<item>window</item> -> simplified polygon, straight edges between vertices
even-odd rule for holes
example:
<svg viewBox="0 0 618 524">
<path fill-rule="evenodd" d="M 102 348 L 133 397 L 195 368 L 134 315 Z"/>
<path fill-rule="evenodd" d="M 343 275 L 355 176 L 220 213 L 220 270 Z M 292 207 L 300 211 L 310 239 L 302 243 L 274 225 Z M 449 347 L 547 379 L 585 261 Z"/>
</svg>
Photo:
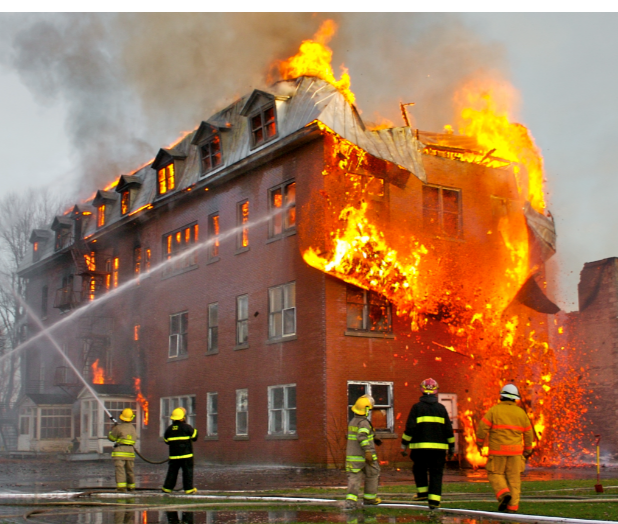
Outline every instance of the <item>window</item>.
<svg viewBox="0 0 618 524">
<path fill-rule="evenodd" d="M 192 244 L 196 243 L 198 239 L 198 224 L 195 223 L 163 235 L 163 244 L 165 256 L 168 260 L 177 255 L 190 248 Z M 150 250 L 147 250 L 147 257 L 149 261 Z"/>
<path fill-rule="evenodd" d="M 42 287 L 41 296 L 41 318 L 44 319 L 47 317 L 48 299 L 48 286 L 46 285 Z"/>
<path fill-rule="evenodd" d="M 179 407 L 184 408 L 186 412 L 186 420 L 188 424 L 195 428 L 196 418 L 196 399 L 195 395 L 186 395 L 184 396 L 165 397 L 160 399 L 160 430 L 159 435 L 162 436 L 167 428 L 171 423 L 170 417 L 173 410 Z"/>
<path fill-rule="evenodd" d="M 237 234 L 237 249 L 241 249 L 249 247 L 248 227 L 249 215 L 249 202 L 250 201 L 246 200 L 237 204 L 237 227 L 239 230 Z"/>
<path fill-rule="evenodd" d="M 207 392 L 207 436 L 213 437 L 218 435 L 218 392 Z"/>
<path fill-rule="evenodd" d="M 113 288 L 117 288 L 119 283 L 119 257 L 115 257 L 113 258 L 112 267 L 112 286 Z"/>
<path fill-rule="evenodd" d="M 202 166 L 202 172 L 206 173 L 214 169 L 222 164 L 221 142 L 218 133 L 212 137 L 212 139 L 200 147 Z"/>
<path fill-rule="evenodd" d="M 208 237 L 209 247 L 208 251 L 210 259 L 219 257 L 219 249 L 220 245 L 219 236 L 220 232 L 219 213 L 214 213 L 216 214 L 211 214 L 208 218 Z"/>
<path fill-rule="evenodd" d="M 218 303 L 213 303 L 208 305 L 208 330 L 207 353 L 218 353 Z"/>
<path fill-rule="evenodd" d="M 151 268 L 151 251 L 150 249 L 146 249 L 145 253 L 146 255 L 145 262 L 146 268 L 146 272 L 149 272 Z M 197 233 L 197 228 L 196 231 Z"/>
<path fill-rule="evenodd" d="M 39 260 L 40 258 L 40 242 L 36 241 L 34 242 L 33 243 L 33 262 L 35 262 Z"/>
<path fill-rule="evenodd" d="M 188 348 L 188 312 L 183 312 L 174 315 L 170 315 L 170 324 L 169 347 L 168 357 L 171 358 L 186 355 Z"/>
<path fill-rule="evenodd" d="M 292 435 L 296 434 L 296 384 L 280 386 L 272 386 L 268 387 L 268 410 L 269 408 L 268 431 L 269 435 Z"/>
<path fill-rule="evenodd" d="M 105 204 L 101 204 L 101 205 L 97 207 L 97 227 L 99 228 L 104 226 L 106 222 L 106 206 Z"/>
<path fill-rule="evenodd" d="M 129 408 L 136 412 L 137 406 L 135 401 L 107 401 L 107 399 L 104 403 L 105 407 L 109 412 L 114 419 L 119 420 L 120 415 L 124 409 Z M 113 426 L 113 424 L 106 414 L 105 418 L 104 429 L 104 435 L 107 436 L 111 430 Z"/>
<path fill-rule="evenodd" d="M 461 237 L 461 214 L 461 191 L 456 189 L 450 189 L 442 187 L 425 185 L 423 188 L 423 213 L 424 227 L 435 234 L 454 238 Z"/>
<path fill-rule="evenodd" d="M 140 247 L 136 247 L 135 246 L 133 255 L 134 267 L 134 272 L 136 276 L 140 274 L 141 273 L 142 255 L 142 248 Z"/>
<path fill-rule="evenodd" d="M 140 333 L 141 327 L 139 324 L 135 324 L 134 327 L 134 333 L 133 337 L 134 341 L 139 341 L 140 339 Z"/>
<path fill-rule="evenodd" d="M 296 211 L 295 207 L 296 201 L 295 197 L 296 193 L 295 188 L 295 182 L 287 182 L 270 190 L 269 200 L 270 210 L 272 215 L 269 225 L 269 237 L 276 237 L 294 229 L 296 224 Z"/>
<path fill-rule="evenodd" d="M 67 227 L 61 227 L 56 231 L 55 242 L 55 250 L 57 251 L 63 248 L 68 246 L 72 241 L 71 229 Z"/>
<path fill-rule="evenodd" d="M 295 285 L 295 281 L 287 284 L 275 287 L 269 288 L 269 338 L 272 339 L 295 335 L 296 331 Z"/>
<path fill-rule="evenodd" d="M 161 195 L 165 194 L 175 188 L 175 175 L 174 164 L 173 162 L 158 170 L 158 194 Z"/>
<path fill-rule="evenodd" d="M 248 389 L 240 389 L 236 391 L 236 436 L 248 436 Z"/>
<path fill-rule="evenodd" d="M 131 200 L 130 196 L 131 196 L 129 189 L 121 193 L 121 215 L 125 215 L 129 212 L 130 208 Z"/>
<path fill-rule="evenodd" d="M 40 439 L 59 439 L 66 438 L 70 440 L 72 431 L 72 408 L 41 408 L 41 416 Z"/>
<path fill-rule="evenodd" d="M 237 317 L 236 342 L 237 345 L 243 345 L 248 343 L 248 295 L 242 295 L 237 297 L 236 302 L 236 319 Z"/>
<path fill-rule="evenodd" d="M 351 410 L 351 408 L 359 397 L 365 394 L 372 396 L 375 402 L 373 410 L 371 410 L 369 417 L 376 431 L 390 432 L 394 432 L 393 401 L 393 382 L 364 382 L 348 381 L 348 419 L 352 418 L 354 414 Z"/>
<path fill-rule="evenodd" d="M 367 291 L 352 285 L 348 284 L 346 293 L 347 329 L 355 331 L 382 332 L 392 332 L 391 317 L 391 304 L 381 295 L 372 291 Z"/>
<path fill-rule="evenodd" d="M 270 105 L 264 107 L 256 114 L 250 118 L 252 134 L 252 146 L 255 147 L 260 145 L 274 138 L 277 133 L 275 110 L 274 105 Z"/>
</svg>

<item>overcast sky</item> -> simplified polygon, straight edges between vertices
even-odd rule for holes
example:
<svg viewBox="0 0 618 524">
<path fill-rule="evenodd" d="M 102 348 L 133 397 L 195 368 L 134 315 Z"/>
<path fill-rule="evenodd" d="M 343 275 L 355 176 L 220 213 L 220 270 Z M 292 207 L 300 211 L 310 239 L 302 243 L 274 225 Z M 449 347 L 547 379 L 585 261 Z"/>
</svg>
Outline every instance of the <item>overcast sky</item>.
<svg viewBox="0 0 618 524">
<path fill-rule="evenodd" d="M 136 15 L 116 21 L 112 15 L 67 19 L 53 15 L 4 15 L 0 16 L 0 140 L 4 147 L 1 192 L 20 191 L 29 186 L 82 187 L 97 186 L 156 154 L 156 150 L 252 86 L 257 86 L 272 60 L 289 56 L 302 38 L 310 38 L 322 15 L 282 15 L 277 19 L 239 15 L 225 19 L 220 16 L 165 19 Z M 550 266 L 558 281 L 557 296 L 562 309 L 576 310 L 576 290 L 582 263 L 618 255 L 618 181 L 614 137 L 618 112 L 618 18 L 616 14 L 472 14 L 334 15 L 341 28 L 332 42 L 335 63 L 347 64 L 364 118 L 380 115 L 397 119 L 398 101 L 426 101 L 417 108 L 417 124 L 424 129 L 438 131 L 440 108 L 448 106 L 448 93 L 440 88 L 483 64 L 509 79 L 521 94 L 520 121 L 530 129 L 545 158 L 549 206 L 558 227 L 558 252 Z M 183 44 L 193 57 L 187 60 L 177 36 L 201 35 Z M 195 56 L 201 46 L 208 46 L 213 55 Z M 116 151 L 115 164 L 109 162 L 110 148 Z M 163 33 L 151 30 L 163 22 Z M 95 123 L 91 128 L 82 126 L 85 120 Z M 114 138 L 124 138 L 122 150 Z M 83 32 L 77 39 L 75 27 Z"/>
</svg>

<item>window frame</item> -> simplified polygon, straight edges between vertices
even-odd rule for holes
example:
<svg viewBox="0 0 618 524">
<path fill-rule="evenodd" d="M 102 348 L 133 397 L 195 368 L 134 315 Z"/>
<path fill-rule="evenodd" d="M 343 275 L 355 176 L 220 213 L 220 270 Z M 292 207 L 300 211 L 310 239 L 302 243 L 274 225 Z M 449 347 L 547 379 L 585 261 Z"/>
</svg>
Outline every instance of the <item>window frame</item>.
<svg viewBox="0 0 618 524">
<path fill-rule="evenodd" d="M 157 195 L 160 196 L 170 193 L 176 189 L 176 177 L 174 161 L 172 161 L 164 166 L 160 167 L 157 171 Z M 164 186 L 162 186 L 162 182 L 164 182 Z M 162 192 L 162 188 L 164 189 Z"/>
<path fill-rule="evenodd" d="M 248 338 L 249 331 L 248 333 L 249 307 L 248 309 L 249 301 L 249 294 L 244 294 L 236 296 L 236 348 L 242 348 L 247 347 L 249 343 Z M 241 305 L 240 303 L 241 299 L 246 299 L 246 318 L 241 318 L 242 311 L 241 310 Z M 240 336 L 241 326 L 246 326 L 244 339 Z"/>
<path fill-rule="evenodd" d="M 121 192 L 120 205 L 120 212 L 121 216 L 125 216 L 130 212 L 131 206 L 131 190 L 127 189 Z"/>
<path fill-rule="evenodd" d="M 249 430 L 249 410 L 248 387 L 243 389 L 236 389 L 235 392 L 235 437 L 248 437 L 249 435 L 248 428 Z M 246 418 L 245 423 L 246 427 L 244 433 L 239 432 L 239 414 L 246 413 Z M 244 393 L 245 397 L 245 402 L 244 406 L 239 404 L 240 398 Z M 239 407 L 244 407 L 244 410 L 240 410 Z"/>
<path fill-rule="evenodd" d="M 199 145 L 199 151 L 201 171 L 201 176 L 203 176 L 214 171 L 223 166 L 223 157 L 222 142 L 220 133 L 214 133 L 204 142 Z M 207 157 L 210 165 L 209 167 L 205 165 L 205 157 Z M 218 150 L 213 150 L 213 145 L 218 143 Z M 217 163 L 212 160 L 214 159 L 218 159 Z"/>
<path fill-rule="evenodd" d="M 47 406 L 40 409 L 40 440 L 46 440 L 69 439 L 73 438 L 73 423 L 72 408 Z M 61 429 L 64 434 L 61 434 Z"/>
<path fill-rule="evenodd" d="M 190 249 L 199 239 L 199 226 L 197 220 L 182 227 L 162 235 L 162 260 L 169 260 L 175 257 L 180 256 L 186 251 Z M 149 251 L 147 248 L 147 262 L 149 262 Z"/>
<path fill-rule="evenodd" d="M 387 298 L 374 291 L 369 291 L 354 285 L 347 283 L 346 286 L 346 331 L 360 333 L 374 333 L 384 335 L 393 333 L 393 327 L 392 323 L 393 315 L 393 305 Z M 387 330 L 377 329 L 371 329 L 370 313 L 372 305 L 371 300 L 372 294 L 381 297 L 386 303 L 386 314 Z M 350 304 L 361 305 L 361 302 L 350 302 L 350 293 L 353 289 L 363 292 L 363 301 L 362 326 L 361 328 L 350 326 L 349 322 Z"/>
<path fill-rule="evenodd" d="M 291 337 L 295 337 L 297 333 L 297 319 L 296 296 L 296 280 L 268 288 L 268 336 L 269 340 L 283 340 Z M 293 316 L 294 330 L 290 333 L 285 334 L 285 312 L 293 309 Z M 273 295 L 277 290 L 281 290 L 281 310 L 273 310 Z M 291 288 L 294 290 L 293 295 L 294 303 L 286 308 L 286 289 Z M 277 314 L 281 314 L 281 334 L 277 336 L 277 331 L 272 324 L 278 320 L 273 320 Z M 287 295 L 287 300 L 289 300 L 290 295 L 288 290 Z"/>
<path fill-rule="evenodd" d="M 169 315 L 169 328 L 168 351 L 168 359 L 175 359 L 184 357 L 188 355 L 188 335 L 189 323 L 188 310 L 187 310 Z M 178 332 L 174 333 L 173 330 L 173 318 L 178 317 Z M 175 345 L 175 354 L 172 354 L 172 346 Z M 184 352 L 180 353 L 183 345 L 184 340 Z M 186 329 L 183 331 L 183 327 Z"/>
<path fill-rule="evenodd" d="M 105 226 L 107 222 L 107 204 L 103 203 L 98 206 L 97 205 L 96 221 L 96 225 L 97 229 L 99 229 Z"/>
<path fill-rule="evenodd" d="M 188 395 L 178 395 L 166 397 L 160 397 L 159 408 L 159 436 L 163 437 L 166 429 L 171 425 L 170 415 L 175 407 L 184 407 L 187 411 L 186 416 L 188 425 L 189 423 L 194 429 L 196 426 L 196 418 L 197 414 L 196 405 L 196 394 L 190 394 Z M 166 404 L 167 408 L 163 409 Z"/>
<path fill-rule="evenodd" d="M 207 344 L 207 354 L 217 354 L 219 351 L 218 341 L 219 313 L 218 302 L 208 304 L 207 312 L 208 325 Z M 216 323 L 214 326 L 212 319 L 213 317 L 211 312 L 216 311 Z M 213 345 L 213 338 L 216 341 Z"/>
<path fill-rule="evenodd" d="M 275 101 L 273 100 L 263 105 L 251 113 L 248 118 L 251 145 L 251 149 L 254 149 L 274 140 L 278 137 L 278 133 L 279 129 L 277 117 L 277 111 Z M 266 120 L 266 114 L 271 108 L 273 113 L 272 120 L 272 124 L 274 124 L 274 133 L 269 136 L 267 131 L 270 120 Z M 260 119 L 260 126 L 255 126 L 254 120 L 259 117 Z M 257 139 L 257 133 L 261 131 L 262 138 Z"/>
<path fill-rule="evenodd" d="M 207 392 L 206 401 L 207 410 L 206 425 L 206 437 L 218 437 L 218 392 Z M 213 409 L 212 398 L 216 399 L 216 409 Z M 213 432 L 213 426 L 215 426 L 215 430 Z"/>
<path fill-rule="evenodd" d="M 268 436 L 284 436 L 297 435 L 297 422 L 296 418 L 297 410 L 297 397 L 296 392 L 297 384 L 289 384 L 268 386 L 267 390 L 268 400 Z M 281 408 L 274 408 L 275 401 L 274 394 L 277 389 L 283 389 L 283 404 Z M 275 424 L 275 412 L 281 412 L 281 430 L 277 432 L 274 428 Z M 294 388 L 294 407 L 289 407 L 289 390 Z M 294 429 L 290 429 L 290 413 L 294 411 Z"/>
<path fill-rule="evenodd" d="M 249 229 L 248 225 L 250 214 L 250 204 L 249 199 L 244 199 L 236 204 L 236 225 L 239 230 L 236 236 L 236 248 L 238 252 L 249 250 L 250 243 L 249 242 Z M 246 211 L 244 210 L 246 205 Z"/>
<path fill-rule="evenodd" d="M 268 224 L 268 235 L 269 239 L 276 239 L 296 233 L 296 183 L 295 179 L 291 179 L 268 189 L 268 204 L 271 217 Z M 280 206 L 276 206 L 274 197 L 277 191 L 281 191 L 281 197 L 282 201 Z M 289 202 L 290 186 L 294 186 L 293 197 L 293 202 Z M 281 209 L 281 212 L 275 212 L 275 209 Z M 280 226 L 276 225 L 280 219 Z M 276 232 L 279 226 L 281 230 Z"/>
<path fill-rule="evenodd" d="M 423 227 L 428 231 L 439 237 L 454 239 L 463 239 L 463 205 L 462 190 L 457 188 L 432 184 L 424 184 L 422 191 L 422 201 Z M 445 214 L 455 214 L 444 210 L 444 191 L 452 192 L 457 194 L 457 230 L 455 236 L 446 231 L 444 226 L 445 222 Z M 426 189 L 438 189 L 438 206 L 436 210 L 427 205 L 426 196 Z M 431 224 L 429 214 L 433 211 L 437 212 L 438 222 L 435 224 Z"/>
<path fill-rule="evenodd" d="M 372 422 L 372 413 L 376 410 L 386 410 L 385 419 L 387 424 L 386 428 L 375 428 L 376 433 L 394 433 L 394 424 L 395 420 L 394 415 L 394 382 L 384 381 L 364 381 L 348 380 L 346 384 L 348 401 L 348 420 L 350 420 L 354 414 L 351 410 L 351 408 L 354 404 L 350 404 L 350 385 L 365 385 L 365 394 L 368 394 L 372 396 L 372 386 L 387 386 L 387 390 L 390 403 L 388 404 L 376 404 L 369 414 L 368 419 Z M 355 402 L 356 398 L 352 401 Z"/>
<path fill-rule="evenodd" d="M 213 262 L 220 259 L 220 213 L 218 211 L 208 215 L 207 230 L 209 246 L 207 250 L 208 254 L 208 259 Z"/>
</svg>

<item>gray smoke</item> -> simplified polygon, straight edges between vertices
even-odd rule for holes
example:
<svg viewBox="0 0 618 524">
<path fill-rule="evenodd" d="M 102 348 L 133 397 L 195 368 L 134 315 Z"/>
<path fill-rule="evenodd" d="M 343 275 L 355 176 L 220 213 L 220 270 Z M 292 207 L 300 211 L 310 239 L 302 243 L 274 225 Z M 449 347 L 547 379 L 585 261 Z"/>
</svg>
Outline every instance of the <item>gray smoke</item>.
<svg viewBox="0 0 618 524">
<path fill-rule="evenodd" d="M 153 157 L 157 150 L 252 88 L 262 87 L 274 61 L 294 55 L 301 41 L 311 37 L 325 18 L 334 17 L 340 29 L 330 44 L 334 52 L 333 66 L 337 75 L 340 63 L 349 67 L 354 94 L 365 119 L 374 120 L 383 116 L 402 126 L 398 102 L 416 102 L 411 114 L 419 128 L 438 131 L 444 124 L 453 122 L 451 99 L 457 85 L 468 76 L 479 73 L 505 75 L 502 48 L 480 42 L 456 15 L 406 14 L 354 14 L 314 15 L 302 13 L 271 14 L 182 13 L 178 14 L 48 14 L 0 15 L 0 64 L 15 70 L 42 104 L 63 103 L 68 109 L 66 128 L 80 164 L 82 196 L 102 186 Z"/>
</svg>

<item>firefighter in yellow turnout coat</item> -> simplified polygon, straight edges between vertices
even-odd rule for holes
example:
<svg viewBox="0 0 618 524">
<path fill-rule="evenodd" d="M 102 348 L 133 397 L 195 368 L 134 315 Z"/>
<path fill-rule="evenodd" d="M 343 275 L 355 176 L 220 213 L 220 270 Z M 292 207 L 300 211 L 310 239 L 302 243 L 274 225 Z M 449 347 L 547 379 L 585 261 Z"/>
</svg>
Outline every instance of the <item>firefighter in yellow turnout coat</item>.
<svg viewBox="0 0 618 524">
<path fill-rule="evenodd" d="M 520 397 L 517 387 L 512 384 L 507 384 L 502 389 L 500 393 L 501 402 L 493 406 L 482 419 L 477 430 L 477 446 L 481 449 L 488 434 L 489 436 L 489 456 L 486 468 L 489 481 L 495 493 L 499 503 L 498 510 L 513 513 L 518 511 L 521 489 L 521 483 L 520 474 L 525 470 L 525 460 L 532 452 L 533 446 L 533 432 L 531 423 L 526 412 L 515 403 Z"/>
<path fill-rule="evenodd" d="M 367 395 L 362 395 L 351 409 L 355 415 L 349 422 L 348 429 L 346 455 L 346 470 L 348 478 L 348 486 L 346 498 L 346 510 L 356 509 L 360 489 L 364 479 L 364 492 L 363 499 L 365 505 L 377 505 L 382 501 L 377 496 L 377 492 L 380 469 L 374 443 L 375 433 L 372 425 L 367 416 L 374 404 L 373 398 Z"/>
<path fill-rule="evenodd" d="M 134 446 L 137 440 L 137 431 L 135 426 L 131 423 L 135 416 L 131 408 L 125 408 L 119 417 L 122 422 L 114 426 L 108 435 L 108 439 L 115 443 L 112 453 L 112 457 L 115 468 L 115 472 L 117 491 L 131 491 L 135 488 L 134 465 L 135 459 Z"/>
</svg>

